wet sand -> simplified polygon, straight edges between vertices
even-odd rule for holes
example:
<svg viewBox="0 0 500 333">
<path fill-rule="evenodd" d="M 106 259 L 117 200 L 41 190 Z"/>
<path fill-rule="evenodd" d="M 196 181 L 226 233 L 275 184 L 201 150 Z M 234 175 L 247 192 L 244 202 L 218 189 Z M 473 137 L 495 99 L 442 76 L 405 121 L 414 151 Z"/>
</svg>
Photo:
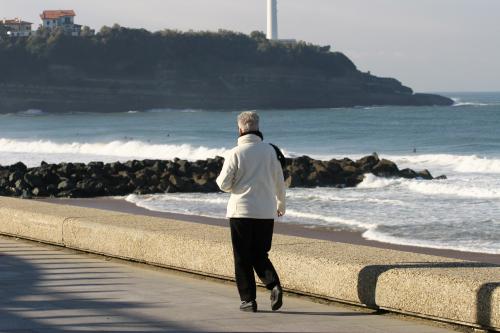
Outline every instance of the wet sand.
<svg viewBox="0 0 500 333">
<path fill-rule="evenodd" d="M 500 264 L 500 255 L 467 252 L 400 245 L 389 244 L 376 241 L 367 240 L 362 237 L 361 233 L 348 231 L 337 230 L 324 227 L 311 227 L 277 222 L 275 225 L 275 233 L 294 236 L 360 245 L 417 253 L 427 254 L 464 260 L 484 262 L 489 263 Z M 132 214 L 167 218 L 198 223 L 221 226 L 228 226 L 228 221 L 224 219 L 211 218 L 199 216 L 171 213 L 151 211 L 137 206 L 124 200 L 109 198 L 69 199 L 63 199 L 52 198 L 48 199 L 36 199 L 45 202 L 108 210 Z"/>
</svg>

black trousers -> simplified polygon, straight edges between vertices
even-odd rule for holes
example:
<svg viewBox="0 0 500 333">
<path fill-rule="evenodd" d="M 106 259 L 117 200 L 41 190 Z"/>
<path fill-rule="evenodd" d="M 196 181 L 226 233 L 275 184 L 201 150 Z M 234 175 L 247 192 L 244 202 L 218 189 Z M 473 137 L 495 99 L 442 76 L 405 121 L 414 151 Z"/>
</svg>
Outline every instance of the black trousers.
<svg viewBox="0 0 500 333">
<path fill-rule="evenodd" d="M 254 270 L 266 288 L 270 290 L 280 283 L 279 278 L 271 262 L 268 257 L 268 253 L 271 248 L 274 224 L 274 220 L 260 219 L 236 218 L 230 218 L 230 225 L 235 267 L 235 273 L 236 281 L 241 301 L 251 301 L 256 299 L 256 286 Z"/>
</svg>

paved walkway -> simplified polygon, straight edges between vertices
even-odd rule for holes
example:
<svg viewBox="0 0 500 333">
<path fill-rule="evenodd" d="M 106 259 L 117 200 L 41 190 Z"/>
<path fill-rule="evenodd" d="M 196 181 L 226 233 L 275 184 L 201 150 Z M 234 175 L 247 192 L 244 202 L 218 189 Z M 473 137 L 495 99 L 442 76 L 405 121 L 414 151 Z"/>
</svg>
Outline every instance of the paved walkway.
<svg viewBox="0 0 500 333">
<path fill-rule="evenodd" d="M 243 313 L 238 310 L 239 302 L 234 285 L 194 278 L 188 275 L 146 267 L 84 254 L 68 250 L 0 236 L 0 332 L 78 332 L 87 331 L 145 332 L 182 331 L 227 331 L 350 332 L 401 332 L 410 333 L 453 332 L 448 329 L 431 326 L 419 321 L 376 315 L 364 310 L 357 311 L 347 307 L 318 304 L 299 297 L 286 297 L 282 311 L 276 313 L 270 312 L 269 295 L 264 291 L 258 293 L 258 300 L 260 311 L 256 313 Z"/>
</svg>

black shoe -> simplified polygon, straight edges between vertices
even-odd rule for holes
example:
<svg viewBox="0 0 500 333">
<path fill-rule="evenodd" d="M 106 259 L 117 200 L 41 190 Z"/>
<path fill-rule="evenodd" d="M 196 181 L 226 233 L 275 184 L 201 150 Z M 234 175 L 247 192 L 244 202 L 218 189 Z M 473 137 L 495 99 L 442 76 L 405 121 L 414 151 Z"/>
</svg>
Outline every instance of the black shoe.
<svg viewBox="0 0 500 333">
<path fill-rule="evenodd" d="M 281 308 L 283 304 L 283 291 L 280 285 L 278 283 L 271 291 L 271 307 L 273 311 L 275 311 Z"/>
<path fill-rule="evenodd" d="M 240 310 L 246 312 L 257 312 L 257 303 L 254 299 L 253 301 L 246 301 L 242 302 L 240 306 Z"/>
</svg>

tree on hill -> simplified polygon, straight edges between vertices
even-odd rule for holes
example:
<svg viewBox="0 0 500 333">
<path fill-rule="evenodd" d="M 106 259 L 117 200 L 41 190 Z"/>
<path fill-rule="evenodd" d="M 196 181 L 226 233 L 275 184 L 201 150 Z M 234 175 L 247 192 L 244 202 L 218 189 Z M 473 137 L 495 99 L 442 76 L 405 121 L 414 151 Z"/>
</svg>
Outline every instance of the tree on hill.
<svg viewBox="0 0 500 333">
<path fill-rule="evenodd" d="M 253 67 L 279 68 L 291 70 L 315 70 L 329 76 L 342 76 L 357 72 L 355 65 L 342 53 L 331 51 L 329 46 L 319 46 L 303 42 L 294 44 L 278 43 L 267 40 L 263 32 L 255 31 L 249 35 L 223 30 L 217 32 L 203 31 L 196 32 L 192 31 L 163 30 L 155 32 L 150 32 L 144 29 L 130 29 L 116 24 L 111 27 L 103 26 L 97 34 L 84 33 L 79 37 L 68 36 L 61 30 L 49 30 L 41 28 L 27 38 L 5 38 L 0 34 L 1 41 L 0 46 L 0 69 L 5 73 L 5 77 L 13 76 L 17 77 L 39 75 L 41 78 L 51 65 L 69 66 L 80 72 L 90 76 L 151 77 L 160 69 L 180 72 L 187 75 L 210 76 L 247 69 Z"/>
</svg>

